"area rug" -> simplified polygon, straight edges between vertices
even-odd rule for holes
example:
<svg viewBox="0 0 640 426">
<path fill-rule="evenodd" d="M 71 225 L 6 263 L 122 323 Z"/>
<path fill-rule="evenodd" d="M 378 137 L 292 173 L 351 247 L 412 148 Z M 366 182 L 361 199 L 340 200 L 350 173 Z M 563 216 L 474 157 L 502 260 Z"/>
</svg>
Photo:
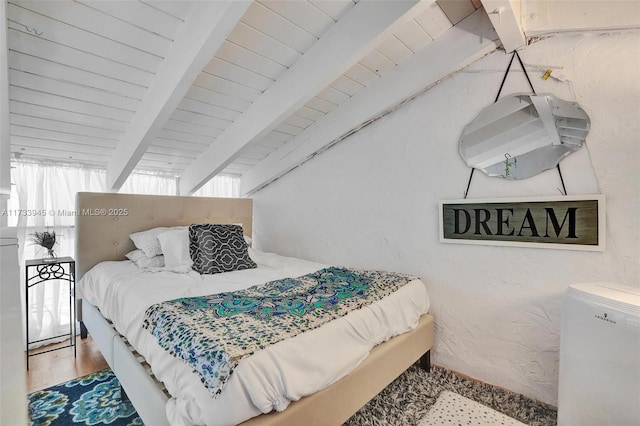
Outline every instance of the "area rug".
<svg viewBox="0 0 640 426">
<path fill-rule="evenodd" d="M 467 379 L 443 368 L 432 367 L 430 374 L 414 365 L 395 380 L 346 422 L 344 426 L 399 426 L 416 425 L 428 415 L 430 409 L 444 391 L 450 391 L 482 404 L 521 422 L 533 426 L 555 426 L 557 422 L 557 413 L 554 407 L 492 385 Z"/>
<path fill-rule="evenodd" d="M 494 426 L 498 425 L 507 426 L 523 426 L 525 424 L 494 410 L 486 406 L 450 391 L 443 391 L 437 399 L 436 403 L 429 410 L 428 414 L 419 422 L 417 426 L 459 426 L 463 425 L 468 426 Z"/>
<path fill-rule="evenodd" d="M 106 425 L 119 426 L 136 426 L 144 425 L 130 402 L 122 400 L 119 382 L 111 370 L 107 369 L 63 383 L 59 385 L 29 394 L 29 406 L 30 424 L 34 426 Z"/>
<path fill-rule="evenodd" d="M 440 396 L 448 391 L 482 404 L 530 426 L 555 426 L 557 414 L 553 407 L 491 385 L 466 379 L 446 369 L 435 367 L 428 373 L 416 366 L 412 366 L 347 421 L 343 426 L 400 426 L 417 425 L 426 418 Z M 44 426 L 91 425 L 138 426 L 143 424 L 131 404 L 122 400 L 118 381 L 110 370 L 106 369 L 29 395 L 31 424 Z"/>
</svg>

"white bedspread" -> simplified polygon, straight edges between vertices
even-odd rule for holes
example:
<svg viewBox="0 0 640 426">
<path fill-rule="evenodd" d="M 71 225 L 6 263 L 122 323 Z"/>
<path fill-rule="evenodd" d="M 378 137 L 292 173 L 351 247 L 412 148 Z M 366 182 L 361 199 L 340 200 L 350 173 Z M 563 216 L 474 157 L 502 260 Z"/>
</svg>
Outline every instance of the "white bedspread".
<svg viewBox="0 0 640 426">
<path fill-rule="evenodd" d="M 416 327 L 420 315 L 429 311 L 429 300 L 424 284 L 419 280 L 412 281 L 393 294 L 369 306 L 350 313 L 319 328 L 278 343 L 241 361 L 221 395 L 214 400 L 191 367 L 162 349 L 151 334 L 141 327 L 145 311 L 152 304 L 181 297 L 199 296 L 241 289 L 280 278 L 301 276 L 328 266 L 313 262 L 254 251 L 252 255 L 259 267 L 255 269 L 203 276 L 193 271 L 187 274 L 144 271 L 129 261 L 101 263 L 85 274 L 78 286 L 79 295 L 98 308 L 147 360 L 157 378 L 163 382 L 172 396 L 166 406 L 167 416 L 172 425 L 227 425 L 236 424 L 262 413 L 284 410 L 290 402 L 325 388 L 350 372 L 365 359 L 373 346 Z"/>
</svg>

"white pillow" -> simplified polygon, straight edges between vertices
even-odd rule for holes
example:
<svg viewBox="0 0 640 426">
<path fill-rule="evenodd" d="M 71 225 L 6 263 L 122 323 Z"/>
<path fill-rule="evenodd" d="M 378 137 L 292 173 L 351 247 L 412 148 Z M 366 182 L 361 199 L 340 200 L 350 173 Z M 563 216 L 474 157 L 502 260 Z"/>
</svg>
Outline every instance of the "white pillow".
<svg viewBox="0 0 640 426">
<path fill-rule="evenodd" d="M 164 256 L 160 255 L 159 256 L 147 257 L 143 251 L 139 249 L 136 249 L 126 254 L 125 257 L 130 260 L 134 262 L 137 266 L 141 268 L 158 267 L 164 267 Z"/>
<path fill-rule="evenodd" d="M 157 238 L 158 235 L 166 231 L 169 228 L 163 227 L 159 227 L 131 234 L 130 238 L 138 249 L 142 250 L 147 257 L 157 256 L 162 254 L 160 244 Z"/>
<path fill-rule="evenodd" d="M 133 241 L 135 246 L 143 251 L 147 257 L 151 257 L 163 254 L 162 253 L 161 247 L 157 236 L 168 230 L 179 229 L 188 229 L 188 226 L 178 226 L 174 227 L 159 227 L 135 233 L 130 235 L 130 239 Z"/>
<path fill-rule="evenodd" d="M 176 272 L 188 272 L 192 270 L 193 261 L 190 256 L 189 245 L 189 232 L 188 228 L 177 228 L 168 230 L 158 235 L 157 238 L 161 247 L 161 250 L 164 255 L 164 262 L 165 270 Z"/>
</svg>

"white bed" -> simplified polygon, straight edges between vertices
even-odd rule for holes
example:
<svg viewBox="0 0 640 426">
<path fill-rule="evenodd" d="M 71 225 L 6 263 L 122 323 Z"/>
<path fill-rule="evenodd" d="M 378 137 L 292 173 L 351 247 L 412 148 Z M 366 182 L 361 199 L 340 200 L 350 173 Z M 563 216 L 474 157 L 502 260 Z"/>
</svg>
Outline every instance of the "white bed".
<svg viewBox="0 0 640 426">
<path fill-rule="evenodd" d="M 428 311 L 429 303 L 424 285 L 418 280 L 414 280 L 391 295 L 374 304 L 353 312 L 324 326 L 280 342 L 241 361 L 219 398 L 213 399 L 189 365 L 177 359 L 160 347 L 153 336 L 141 327 L 146 308 L 161 301 L 237 290 L 276 279 L 299 276 L 319 270 L 327 265 L 258 252 L 254 252 L 252 256 L 259 268 L 212 275 L 201 275 L 193 271 L 187 274 L 168 272 L 156 272 L 139 268 L 131 261 L 103 262 L 84 275 L 77 288 L 84 300 L 97 307 L 105 318 L 112 321 L 117 331 L 124 335 L 152 367 L 154 375 L 165 384 L 172 397 L 167 402 L 167 417 L 172 425 L 207 424 L 214 425 L 232 425 L 273 410 L 282 411 L 292 401 L 325 388 L 351 371 L 366 358 L 372 347 L 396 335 L 412 330 L 417 324 L 419 317 Z"/>
<path fill-rule="evenodd" d="M 350 313 L 319 328 L 275 344 L 241 361 L 220 396 L 214 400 L 190 367 L 161 348 L 150 333 L 141 328 L 144 311 L 154 303 L 186 296 L 197 296 L 240 289 L 280 278 L 301 276 L 328 265 L 252 251 L 251 255 L 258 268 L 212 275 L 201 275 L 193 271 L 185 274 L 141 269 L 129 261 L 108 261 L 88 266 L 80 257 L 78 291 L 82 298 L 83 319 L 146 424 L 237 424 L 252 418 L 246 424 L 300 424 L 313 413 L 314 424 L 338 424 L 344 420 L 430 348 L 432 343 L 432 318 L 428 315 L 429 301 L 424 285 L 420 280 L 413 280 L 398 291 L 367 307 Z M 122 209 L 123 202 L 135 209 L 143 196 L 125 196 L 114 194 L 86 194 L 91 201 L 119 198 L 118 208 Z M 141 363 L 150 364 L 154 376 L 166 386 L 166 391 L 158 391 L 157 382 L 148 375 L 140 377 Z M 170 222 L 163 221 L 161 225 L 183 225 L 193 219 L 193 214 Z M 280 411 L 299 398 L 283 413 L 260 415 L 274 410 Z M 223 223 L 237 223 L 238 216 L 230 215 Z M 157 215 L 158 202 L 171 201 L 158 197 L 153 197 Z M 142 356 L 133 355 L 125 340 Z M 132 218 L 119 217 L 119 225 Z M 370 374 L 383 366 L 387 371 Z M 151 218 L 158 224 L 157 216 L 146 214 Z M 86 225 L 78 228 L 79 237 Z M 170 197 L 177 201 L 186 197 Z M 134 230 L 142 230 L 137 223 Z"/>
</svg>

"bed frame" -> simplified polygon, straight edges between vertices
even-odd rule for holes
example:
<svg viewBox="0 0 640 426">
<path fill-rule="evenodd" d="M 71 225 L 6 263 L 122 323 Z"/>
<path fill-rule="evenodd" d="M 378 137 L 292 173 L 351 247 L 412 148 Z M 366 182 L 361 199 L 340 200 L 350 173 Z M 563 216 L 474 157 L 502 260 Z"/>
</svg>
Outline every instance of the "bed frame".
<svg viewBox="0 0 640 426">
<path fill-rule="evenodd" d="M 123 260 L 126 253 L 135 248 L 129 237 L 131 233 L 162 226 L 176 226 L 197 223 L 242 223 L 245 235 L 252 236 L 252 199 L 164 196 L 80 192 L 76 199 L 76 276 L 78 280 L 92 267 L 101 261 L 112 260 Z M 429 352 L 433 344 L 433 317 L 423 314 L 415 330 L 393 338 L 375 347 L 367 358 L 351 373 L 329 387 L 292 403 L 284 412 L 264 414 L 241 423 L 246 426 L 289 425 L 340 425 L 419 359 L 421 367 L 428 370 L 430 366 Z M 145 361 L 95 308 L 86 301 L 78 301 L 78 318 L 81 323 L 81 336 L 86 337 L 87 329 L 109 365 L 119 379 L 123 388 L 146 425 L 169 425 L 165 415 L 165 405 L 170 396 L 161 383 L 156 380 Z"/>
</svg>

